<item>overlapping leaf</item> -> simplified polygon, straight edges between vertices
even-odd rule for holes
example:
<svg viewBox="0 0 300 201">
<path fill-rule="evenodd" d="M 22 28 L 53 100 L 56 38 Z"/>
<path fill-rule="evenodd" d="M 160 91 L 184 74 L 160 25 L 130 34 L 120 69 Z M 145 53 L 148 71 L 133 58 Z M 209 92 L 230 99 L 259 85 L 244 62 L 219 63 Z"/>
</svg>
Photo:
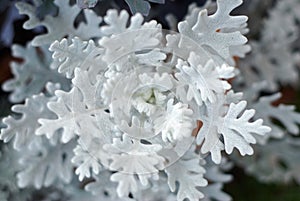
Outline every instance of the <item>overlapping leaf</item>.
<svg viewBox="0 0 300 201">
<path fill-rule="evenodd" d="M 228 61 L 232 61 L 232 56 L 243 56 L 249 51 L 249 47 L 245 44 L 247 40 L 240 31 L 245 25 L 247 18 L 246 16 L 231 16 L 230 13 L 233 9 L 239 6 L 242 2 L 242 0 L 232 0 L 228 1 L 220 0 L 217 3 L 217 11 L 212 15 L 208 15 L 207 10 L 202 10 L 197 13 L 193 12 L 193 14 L 187 17 L 185 21 L 179 23 L 178 26 L 179 32 L 185 36 L 195 41 L 199 45 L 207 51 L 210 52 L 213 57 L 219 56 L 224 59 Z M 184 36 L 182 40 L 185 40 Z"/>
<path fill-rule="evenodd" d="M 56 40 L 60 40 L 66 36 L 72 37 L 77 36 L 81 38 L 87 40 L 96 37 L 101 38 L 102 34 L 98 25 L 102 22 L 102 18 L 97 16 L 93 11 L 89 10 L 85 10 L 84 12 L 87 22 L 86 24 L 80 23 L 77 29 L 74 26 L 75 19 L 81 11 L 77 5 L 69 5 L 69 1 L 54 0 L 55 5 L 59 7 L 59 11 L 56 17 L 47 15 L 42 21 L 37 17 L 35 12 L 37 8 L 33 5 L 23 2 L 18 2 L 16 5 L 19 10 L 20 14 L 25 14 L 30 18 L 25 22 L 23 26 L 26 29 L 32 29 L 38 26 L 43 26 L 47 28 L 48 33 L 37 36 L 33 39 L 32 44 L 35 46 L 40 46 L 46 44 L 50 44 Z M 35 2 L 40 2 L 39 0 Z M 88 29 L 90 31 L 85 31 Z"/>
<path fill-rule="evenodd" d="M 65 74 L 67 78 L 74 78 L 74 72 L 75 68 L 79 68 L 82 70 L 88 70 L 89 74 L 89 78 L 94 82 L 98 73 L 105 70 L 108 67 L 102 62 L 101 58 L 103 50 L 95 45 L 95 43 L 91 40 L 87 41 L 83 41 L 76 37 L 72 39 L 71 45 L 65 38 L 60 41 L 56 41 L 52 43 L 49 49 L 53 52 L 54 63 L 52 64 L 52 68 L 58 68 L 58 72 Z"/>
</svg>

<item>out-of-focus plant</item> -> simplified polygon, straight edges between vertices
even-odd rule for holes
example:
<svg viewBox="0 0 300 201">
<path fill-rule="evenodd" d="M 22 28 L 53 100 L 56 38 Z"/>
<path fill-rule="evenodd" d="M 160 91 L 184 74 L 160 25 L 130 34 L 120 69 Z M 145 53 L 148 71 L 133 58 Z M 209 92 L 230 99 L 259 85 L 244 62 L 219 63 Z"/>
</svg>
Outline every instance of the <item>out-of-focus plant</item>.
<svg viewBox="0 0 300 201">
<path fill-rule="evenodd" d="M 64 1 L 58 0 L 36 0 L 32 2 L 19 1 L 15 4 L 20 13 L 29 16 L 22 27 L 30 30 L 39 28 L 39 34 L 24 47 L 15 43 L 11 48 L 13 56 L 20 59 L 11 63 L 13 77 L 2 85 L 3 90 L 10 93 L 9 100 L 13 105 L 11 114 L 2 120 L 0 137 L 5 144 L 1 146 L 0 179 L 0 199 L 5 200 L 17 200 L 16 193 L 23 199 L 35 199 L 39 193 L 44 201 L 65 200 L 79 201 L 118 200 L 231 200 L 230 196 L 222 191 L 222 186 L 233 178 L 225 172 L 235 165 L 239 165 L 263 181 L 282 181 L 299 180 L 298 161 L 298 139 L 293 137 L 299 133 L 300 114 L 290 105 L 272 105 L 281 96 L 278 92 L 283 85 L 296 83 L 298 79 L 299 51 L 294 44 L 298 37 L 299 29 L 297 25 L 300 19 L 297 9 L 300 4 L 299 0 L 290 0 L 283 3 L 277 2 L 262 25 L 261 34 L 253 34 L 248 45 L 246 36 L 249 31 L 247 24 L 247 16 L 230 14 L 242 4 L 242 0 L 226 0 L 208 1 L 203 6 L 191 5 L 185 18 L 181 21 L 171 14 L 167 17 L 171 30 L 164 30 L 159 22 L 152 20 L 144 23 L 143 15 L 149 14 L 150 2 L 161 3 L 165 1 L 125 0 L 135 15 L 131 16 L 127 11 L 108 10 L 104 17 L 99 16 L 96 9 L 80 9 L 95 7 L 97 0 Z M 279 146 L 282 152 L 276 152 Z"/>
</svg>

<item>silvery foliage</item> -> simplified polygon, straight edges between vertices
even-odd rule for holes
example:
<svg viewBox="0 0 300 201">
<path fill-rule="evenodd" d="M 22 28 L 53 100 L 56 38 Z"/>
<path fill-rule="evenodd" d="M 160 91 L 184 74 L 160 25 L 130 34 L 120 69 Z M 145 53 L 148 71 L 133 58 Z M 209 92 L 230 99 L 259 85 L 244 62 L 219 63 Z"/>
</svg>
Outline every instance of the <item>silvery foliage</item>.
<svg viewBox="0 0 300 201">
<path fill-rule="evenodd" d="M 242 80 L 237 80 L 233 87 L 244 91 L 244 98 L 247 100 L 250 107 L 256 110 L 255 118 L 261 118 L 267 126 L 271 127 L 272 131 L 263 136 L 256 136 L 258 145 L 254 147 L 254 156 L 243 158 L 233 154 L 232 159 L 249 173 L 255 176 L 260 180 L 266 182 L 281 181 L 288 182 L 295 181 L 299 183 L 299 156 L 299 139 L 294 136 L 299 134 L 300 114 L 295 111 L 295 106 L 283 104 L 275 105 L 274 103 L 282 97 L 281 93 L 275 90 L 286 84 L 294 85 L 298 78 L 298 69 L 300 65 L 299 54 L 293 43 L 299 39 L 299 32 L 300 30 L 298 26 L 299 18 L 300 1 L 296 0 L 289 0 L 284 2 L 279 1 L 270 12 L 268 17 L 264 22 L 264 29 L 261 29 L 261 37 L 259 41 L 250 41 L 254 46 L 253 50 L 249 56 L 244 60 L 240 61 L 240 67 Z M 271 95 L 261 95 L 262 92 L 267 92 Z M 257 71 L 254 74 L 253 68 Z"/>
<path fill-rule="evenodd" d="M 74 21 L 80 11 L 76 5 L 69 5 L 68 1 L 53 1 L 60 8 L 57 17 L 50 16 L 40 19 L 35 16 L 35 9 L 42 1 L 36 0 L 34 6 L 23 2 L 16 3 L 20 13 L 28 15 L 29 19 L 24 23 L 24 28 L 31 29 L 41 25 L 47 28 L 48 33 L 35 37 L 27 47 L 28 51 L 16 45 L 14 54 L 25 57 L 14 79 L 5 83 L 3 87 L 12 92 L 11 100 L 17 102 L 25 99 L 25 103 L 13 106 L 12 111 L 16 113 L 3 119 L 4 126 L 1 130 L 1 139 L 12 144 L 17 153 L 23 153 L 16 157 L 21 168 L 16 171 L 17 186 L 23 188 L 33 187 L 37 189 L 52 186 L 63 192 L 69 200 L 143 200 L 146 196 L 150 200 L 200 200 L 230 200 L 230 196 L 222 192 L 222 185 L 232 178 L 222 172 L 230 166 L 222 152 L 231 153 L 235 147 L 241 155 L 253 155 L 253 149 L 251 145 L 264 139 L 275 125 L 268 119 L 270 115 L 256 115 L 254 109 L 247 109 L 247 103 L 240 94 L 233 91 L 229 80 L 236 77 L 238 72 L 234 67 L 235 63 L 233 57 L 243 57 L 251 48 L 246 44 L 247 16 L 230 16 L 231 11 L 241 4 L 242 0 L 218 0 L 216 11 L 209 15 L 206 9 L 196 8 L 192 9 L 183 21 L 178 23 L 178 32 L 166 32 L 157 21 L 143 22 L 143 15 L 137 14 L 131 17 L 126 11 L 109 10 L 103 20 L 92 11 L 87 9 L 83 13 L 87 20 L 74 27 Z M 286 123 L 287 128 L 296 134 L 297 114 L 289 107 L 282 108 L 295 123 Z M 85 191 L 80 188 L 73 175 L 73 169 L 83 183 Z M 43 75 L 27 75 L 27 68 L 36 69 L 31 72 L 43 72 Z M 43 82 L 31 86 L 30 83 L 42 78 Z M 47 48 L 53 53 L 50 59 Z M 29 80 L 22 80 L 23 73 Z M 265 103 L 269 103 L 274 99 L 266 99 Z M 266 121 L 268 126 L 264 125 L 262 119 Z M 256 105 L 252 101 L 250 107 Z"/>
<path fill-rule="evenodd" d="M 295 111 L 295 106 L 282 104 L 276 105 L 272 104 L 282 96 L 280 92 L 269 95 L 259 96 L 260 92 L 268 89 L 267 82 L 261 82 L 259 83 L 254 83 L 251 87 L 244 91 L 245 96 L 249 102 L 249 106 L 253 108 L 257 111 L 255 117 L 263 119 L 265 124 L 272 128 L 272 131 L 263 136 L 257 136 L 257 144 L 254 148 L 254 156 L 242 158 L 235 154 L 231 158 L 238 164 L 245 169 L 246 172 L 255 176 L 260 180 L 266 182 L 283 182 L 287 183 L 293 181 L 299 182 L 299 173 L 297 170 L 299 166 L 299 139 L 294 136 L 299 134 L 300 114 Z M 274 121 L 280 122 L 280 125 Z"/>
<path fill-rule="evenodd" d="M 153 3 L 164 4 L 165 2 L 165 0 L 125 0 L 130 9 L 133 14 L 140 13 L 146 16 L 148 15 L 151 7 L 150 2 Z M 80 8 L 90 8 L 95 7 L 98 1 L 99 0 L 76 0 L 77 4 Z"/>
<path fill-rule="evenodd" d="M 222 191 L 223 184 L 231 181 L 232 179 L 232 175 L 226 174 L 223 172 L 231 169 L 233 164 L 230 161 L 229 163 L 226 157 L 222 158 L 221 165 L 217 165 L 210 160 L 208 160 L 204 167 L 207 170 L 205 174 L 205 178 L 207 178 L 210 182 L 206 187 L 202 188 L 202 192 L 206 195 L 205 196 L 202 200 L 206 201 L 215 200 L 219 200 L 228 201 L 233 199 L 227 194 Z"/>
<path fill-rule="evenodd" d="M 91 8 L 95 6 L 96 6 L 96 5 L 98 1 L 99 0 L 77 0 L 76 2 L 79 7 L 82 8 Z"/>
<path fill-rule="evenodd" d="M 0 176 L 1 180 L 0 185 L 0 196 L 1 200 L 7 201 L 7 200 L 12 198 L 11 196 L 14 194 L 20 194 L 21 190 L 17 187 L 15 175 L 20 169 L 20 167 L 17 160 L 19 158 L 18 155 L 19 155 L 17 152 L 10 149 L 12 147 L 8 146 L 3 146 L 2 148 L 0 158 L 1 156 L 1 161 L 0 168 L 1 172 Z M 10 189 L 11 192 L 6 191 L 5 189 Z M 21 198 L 26 199 L 26 196 Z"/>
<path fill-rule="evenodd" d="M 15 77 L 5 82 L 2 87 L 4 91 L 12 92 L 10 95 L 9 100 L 13 103 L 19 103 L 32 96 L 41 92 L 45 91 L 45 86 L 47 82 L 60 83 L 63 89 L 70 89 L 70 83 L 66 78 L 62 76 L 55 70 L 49 65 L 52 61 L 51 54 L 47 46 L 41 46 L 38 48 L 34 47 L 30 44 L 27 44 L 25 48 L 19 45 L 12 45 L 12 53 L 14 57 L 23 59 L 21 63 L 16 61 L 12 62 L 11 66 L 11 70 L 14 76 Z"/>
<path fill-rule="evenodd" d="M 21 188 L 31 185 L 38 189 L 44 186 L 47 187 L 54 183 L 57 179 L 67 183 L 72 179 L 73 170 L 73 166 L 70 161 L 73 156 L 74 143 L 62 144 L 58 142 L 58 137 L 49 140 L 45 137 L 35 135 L 35 131 L 39 126 L 38 119 L 43 116 L 47 118 L 55 118 L 55 114 L 48 109 L 46 104 L 52 99 L 52 100 L 57 98 L 53 96 L 53 90 L 59 87 L 49 83 L 46 87 L 48 91 L 47 94 L 34 95 L 31 97 L 26 99 L 24 104 L 17 104 L 12 107 L 12 111 L 18 114 L 13 116 L 11 115 L 3 119 L 3 123 L 7 126 L 1 129 L 1 138 L 5 143 L 13 139 L 13 148 L 21 153 L 18 160 L 20 164 L 20 168 L 17 173 L 17 185 Z M 56 170 L 60 167 L 60 171 Z"/>
<path fill-rule="evenodd" d="M 55 5 L 59 7 L 59 11 L 56 17 L 49 15 L 45 16 L 44 19 L 41 19 L 36 16 L 36 8 L 42 4 L 42 0 L 34 0 L 34 5 L 24 2 L 17 2 L 16 6 L 18 9 L 20 14 L 25 14 L 30 18 L 23 25 L 23 29 L 32 29 L 39 26 L 43 26 L 47 29 L 48 33 L 37 36 L 31 42 L 32 46 L 36 46 L 49 45 L 54 41 L 62 38 L 68 35 L 70 39 L 75 36 L 80 36 L 80 39 L 87 40 L 91 38 L 98 37 L 102 36 L 99 26 L 102 21 L 102 18 L 96 15 L 93 11 L 89 10 L 84 10 L 84 16 L 86 20 L 86 23 L 80 23 L 78 27 L 74 28 L 75 17 L 77 17 L 81 10 L 77 5 L 70 6 L 68 1 L 55 1 Z"/>
<path fill-rule="evenodd" d="M 281 182 L 286 183 L 295 182 L 300 185 L 299 164 L 299 150 L 300 146 L 299 139 L 289 136 L 285 136 L 282 140 L 274 140 L 269 142 L 265 145 L 255 147 L 255 152 L 254 156 L 240 160 L 236 160 L 238 165 L 244 168 L 246 172 L 257 177 L 260 181 L 265 182 Z"/>
<path fill-rule="evenodd" d="M 165 2 L 165 0 L 125 0 L 125 1 L 128 5 L 130 8 L 130 10 L 133 14 L 140 13 L 146 16 L 148 15 L 151 7 L 150 5 L 150 1 L 152 3 L 164 4 Z"/>
<path fill-rule="evenodd" d="M 253 50 L 248 57 L 240 62 L 239 67 L 243 74 L 248 75 L 243 77 L 249 87 L 254 82 L 267 81 L 267 90 L 274 91 L 278 90 L 280 85 L 293 84 L 298 80 L 298 71 L 300 63 L 299 51 L 295 51 L 294 45 L 299 36 L 299 25 L 298 23 L 300 19 L 299 10 L 299 0 L 289 0 L 284 2 L 278 2 L 274 8 L 267 14 L 270 16 L 263 21 L 263 28 L 260 32 L 260 36 L 258 40 L 251 40 L 250 43 Z"/>
</svg>

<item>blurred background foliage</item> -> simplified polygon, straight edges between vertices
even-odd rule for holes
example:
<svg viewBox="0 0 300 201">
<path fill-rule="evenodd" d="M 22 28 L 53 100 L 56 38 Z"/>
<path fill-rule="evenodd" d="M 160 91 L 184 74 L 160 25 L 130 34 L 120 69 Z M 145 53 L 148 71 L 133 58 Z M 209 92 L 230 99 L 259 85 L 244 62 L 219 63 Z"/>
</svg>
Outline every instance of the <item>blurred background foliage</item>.
<svg viewBox="0 0 300 201">
<path fill-rule="evenodd" d="M 257 181 L 256 178 L 246 175 L 243 170 L 238 168 L 233 168 L 230 172 L 234 177 L 234 181 L 225 185 L 224 191 L 230 194 L 234 201 L 300 201 L 300 188 L 297 184 L 293 183 L 289 184 L 277 184 L 275 183 L 265 184 Z"/>
<path fill-rule="evenodd" d="M 290 184 L 264 184 L 259 182 L 254 178 L 245 174 L 242 169 L 235 167 L 230 172 L 234 177 L 233 182 L 229 183 L 225 186 L 225 191 L 229 193 L 235 201 L 264 201 L 268 200 L 277 201 L 300 201 L 300 187 L 294 183 Z M 14 59 L 11 55 L 10 46 L 14 43 L 24 45 L 29 41 L 37 34 L 46 31 L 42 28 L 38 28 L 32 31 L 22 29 L 22 24 L 27 18 L 18 14 L 17 10 L 14 6 L 15 0 L 0 0 L 0 85 L 11 76 L 9 64 Z M 108 9 L 112 8 L 120 10 L 125 9 L 133 12 L 142 11 L 146 20 L 154 19 L 162 23 L 164 28 L 168 28 L 166 18 L 166 14 L 171 14 L 179 21 L 183 19 L 188 10 L 188 6 L 192 3 L 199 5 L 203 5 L 206 0 L 115 0 L 101 0 L 95 4 L 96 0 L 90 1 L 92 9 L 103 16 Z M 272 0 L 266 0 L 262 1 L 256 0 L 245 0 L 244 4 L 235 12 L 241 14 L 245 14 L 249 16 L 249 23 L 250 31 L 248 35 L 249 38 L 255 38 L 259 36 L 259 32 L 262 24 L 263 18 L 267 16 L 269 8 L 273 6 L 276 1 Z M 280 103 L 296 104 L 298 112 L 300 107 L 300 90 L 296 90 L 290 87 L 286 87 L 282 89 L 283 96 L 280 100 Z M 47 15 L 51 15 L 55 16 L 57 12 L 57 7 L 53 4 L 53 0 L 44 0 L 37 11 L 37 15 L 42 19 Z M 0 89 L 0 118 L 6 116 L 10 113 L 10 109 L 11 105 L 8 101 L 7 94 Z M 84 4 L 84 0 L 77 0 L 78 5 L 82 7 L 90 7 Z M 31 0 L 22 0 L 29 2 Z M 74 0 L 73 3 L 77 2 Z"/>
</svg>

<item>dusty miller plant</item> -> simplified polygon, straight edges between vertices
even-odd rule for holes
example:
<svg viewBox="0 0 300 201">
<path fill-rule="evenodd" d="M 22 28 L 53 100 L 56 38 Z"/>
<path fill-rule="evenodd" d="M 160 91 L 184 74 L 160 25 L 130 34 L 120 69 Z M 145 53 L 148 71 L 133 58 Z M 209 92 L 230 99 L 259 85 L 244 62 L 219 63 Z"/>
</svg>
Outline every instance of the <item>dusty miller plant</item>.
<svg viewBox="0 0 300 201">
<path fill-rule="evenodd" d="M 10 92 L 10 101 L 16 104 L 11 108 L 14 113 L 2 120 L 1 138 L 7 145 L 2 149 L 0 169 L 1 200 L 28 199 L 38 188 L 43 193 L 43 200 L 97 201 L 102 200 L 192 200 L 231 200 L 230 196 L 222 191 L 223 184 L 231 180 L 231 175 L 224 173 L 235 164 L 242 166 L 249 172 L 255 174 L 262 180 L 275 180 L 280 176 L 288 180 L 295 178 L 299 181 L 297 148 L 300 144 L 286 133 L 298 134 L 299 115 L 293 106 L 283 105 L 275 106 L 271 104 L 281 96 L 277 92 L 280 85 L 294 83 L 298 78 L 296 70 L 299 60 L 299 55 L 293 43 L 298 37 L 299 30 L 297 26 L 299 1 L 293 0 L 276 5 L 266 21 L 260 38 L 247 43 L 247 15 L 231 15 L 232 11 L 242 4 L 242 0 L 217 0 L 215 4 L 209 0 L 203 7 L 191 6 L 185 18 L 172 27 L 178 31 L 164 30 L 156 20 L 144 22 L 143 16 L 138 13 L 132 16 L 125 11 L 108 10 L 104 17 L 100 17 L 92 10 L 83 10 L 67 1 L 55 0 L 54 4 L 59 8 L 56 16 L 48 15 L 41 19 L 35 13 L 43 1 L 35 0 L 33 4 L 19 1 L 16 5 L 20 13 L 30 17 L 24 24 L 25 30 L 43 26 L 47 29 L 47 33 L 39 35 L 24 47 L 16 44 L 11 47 L 14 57 L 22 58 L 22 62 L 12 62 L 11 67 L 14 77 L 3 84 L 3 90 Z M 81 13 L 86 19 L 74 27 L 75 20 Z M 281 159 L 289 165 L 285 170 L 280 169 Z M 270 92 L 270 96 L 261 96 L 261 91 Z M 284 148 L 279 155 L 275 151 L 279 146 Z M 282 122 L 282 127 L 274 123 L 274 118 Z M 244 160 L 240 156 L 253 155 L 250 159 Z M 269 158 L 279 160 L 269 164 Z M 252 46 L 252 52 L 244 59 L 245 55 L 250 52 Z"/>
</svg>

